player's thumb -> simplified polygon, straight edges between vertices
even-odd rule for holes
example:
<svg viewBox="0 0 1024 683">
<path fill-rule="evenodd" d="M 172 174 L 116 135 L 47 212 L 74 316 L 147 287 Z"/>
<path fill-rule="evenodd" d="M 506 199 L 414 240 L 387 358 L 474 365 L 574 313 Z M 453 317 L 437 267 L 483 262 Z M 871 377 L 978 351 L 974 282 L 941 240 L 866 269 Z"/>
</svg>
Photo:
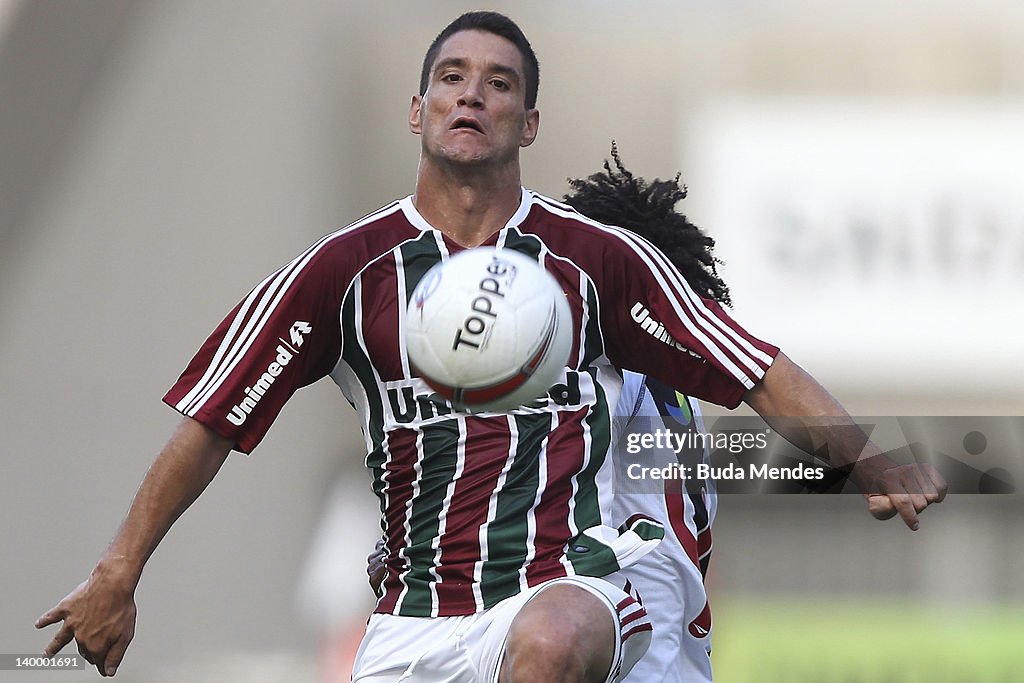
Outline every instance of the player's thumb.
<svg viewBox="0 0 1024 683">
<path fill-rule="evenodd" d="M 118 667 L 119 666 L 132 639 L 132 634 L 128 634 L 120 639 L 112 645 L 105 658 L 104 673 L 105 676 L 114 676 Z"/>
<path fill-rule="evenodd" d="M 871 515 L 877 519 L 882 520 L 886 520 L 891 518 L 897 514 L 897 509 L 888 496 L 879 494 L 880 495 L 870 495 L 867 497 L 868 509 Z"/>
</svg>

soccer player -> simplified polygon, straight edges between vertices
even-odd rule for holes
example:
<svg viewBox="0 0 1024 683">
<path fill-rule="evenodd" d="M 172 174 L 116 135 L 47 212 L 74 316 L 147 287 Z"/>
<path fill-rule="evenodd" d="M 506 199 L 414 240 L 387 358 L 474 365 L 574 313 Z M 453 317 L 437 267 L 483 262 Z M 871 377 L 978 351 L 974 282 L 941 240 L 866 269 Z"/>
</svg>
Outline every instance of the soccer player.
<svg viewBox="0 0 1024 683">
<path fill-rule="evenodd" d="M 624 675 L 646 647 L 645 632 L 634 628 L 646 616 L 635 600 L 615 585 L 615 571 L 657 543 L 657 527 L 640 518 L 618 533 L 609 508 L 611 413 L 620 395 L 623 369 L 649 374 L 683 392 L 733 408 L 744 400 L 780 431 L 809 449 L 827 443 L 835 465 L 852 466 L 851 477 L 870 498 L 869 509 L 878 516 L 899 514 L 916 529 L 918 513 L 944 494 L 942 478 L 927 468 L 894 465 L 842 429 L 814 428 L 770 416 L 832 415 L 849 425 L 845 411 L 826 391 L 775 347 L 748 334 L 714 302 L 699 298 L 662 254 L 633 234 L 592 221 L 521 186 L 519 150 L 533 143 L 539 130 L 537 58 L 518 25 L 496 12 L 474 12 L 461 16 L 442 31 L 425 55 L 420 88 L 409 106 L 409 129 L 422 138 L 415 192 L 324 238 L 254 287 L 205 342 L 164 399 L 185 417 L 150 469 L 124 521 L 88 579 L 36 621 L 39 627 L 64 622 L 44 652 L 54 654 L 74 639 L 83 655 L 103 674 L 113 675 L 135 631 L 134 592 L 146 561 L 173 522 L 206 488 L 231 450 L 254 450 L 294 391 L 329 374 L 357 410 L 368 452 L 367 463 L 381 507 L 388 572 L 359 654 L 354 680 L 363 683 L 390 681 L 609 681 Z M 573 313 L 575 340 L 569 363 L 543 408 L 477 415 L 455 412 L 411 372 L 401 341 L 403 315 L 409 293 L 427 269 L 456 251 L 484 244 L 519 251 L 537 260 L 560 282 Z"/>
<path fill-rule="evenodd" d="M 621 571 L 631 590 L 641 597 L 652 626 L 652 641 L 648 650 L 625 679 L 625 683 L 711 683 L 711 613 L 704 583 L 712 550 L 712 526 L 718 505 L 714 480 L 671 480 L 648 482 L 634 490 L 616 489 L 612 503 L 613 519 L 641 513 L 665 523 L 665 537 L 656 549 Z M 687 195 L 677 176 L 672 180 L 645 181 L 626 170 L 613 143 L 611 163 L 605 161 L 604 170 L 585 179 L 571 181 L 573 192 L 564 200 L 580 212 L 603 223 L 623 226 L 647 239 L 669 257 L 691 287 L 702 296 L 728 306 L 731 302 L 728 287 L 720 278 L 713 253 L 714 241 L 673 207 Z M 698 403 L 656 379 L 626 371 L 622 393 L 614 413 L 622 433 L 612 455 L 658 468 L 676 462 L 710 462 L 709 448 L 690 448 L 685 454 L 645 452 L 642 460 L 625 452 L 624 437 L 634 419 L 646 420 L 645 425 L 668 423 L 678 430 L 704 431 Z"/>
</svg>

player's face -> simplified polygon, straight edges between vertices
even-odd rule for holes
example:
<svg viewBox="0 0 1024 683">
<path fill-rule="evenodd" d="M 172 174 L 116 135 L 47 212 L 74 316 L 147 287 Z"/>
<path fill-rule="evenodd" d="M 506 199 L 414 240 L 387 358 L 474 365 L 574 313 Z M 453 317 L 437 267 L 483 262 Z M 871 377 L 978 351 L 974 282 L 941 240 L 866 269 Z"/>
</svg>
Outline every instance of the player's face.
<svg viewBox="0 0 1024 683">
<path fill-rule="evenodd" d="M 444 42 L 433 65 L 425 95 L 413 97 L 409 119 L 410 130 L 422 136 L 423 155 L 439 162 L 476 165 L 509 163 L 518 159 L 518 149 L 532 143 L 537 134 L 539 111 L 525 108 L 525 74 L 522 57 L 513 43 L 492 33 L 476 30 L 466 30 L 454 34 Z"/>
</svg>

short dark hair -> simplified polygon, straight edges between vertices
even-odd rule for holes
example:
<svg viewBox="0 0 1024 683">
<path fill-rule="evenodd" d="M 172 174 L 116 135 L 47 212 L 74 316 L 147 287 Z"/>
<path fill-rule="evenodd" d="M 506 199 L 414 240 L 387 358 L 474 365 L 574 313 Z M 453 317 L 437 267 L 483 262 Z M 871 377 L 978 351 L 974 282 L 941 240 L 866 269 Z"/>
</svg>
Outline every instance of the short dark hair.
<svg viewBox="0 0 1024 683">
<path fill-rule="evenodd" d="M 539 86 L 539 62 L 527 38 L 517 24 L 505 15 L 491 11 L 476 11 L 465 13 L 453 21 L 441 31 L 431 44 L 424 57 L 421 74 L 419 95 L 425 94 L 429 84 L 430 73 L 444 42 L 455 33 L 467 30 L 477 30 L 491 33 L 506 39 L 515 45 L 521 55 L 525 71 L 525 103 L 527 109 L 535 109 Z"/>
<path fill-rule="evenodd" d="M 625 228 L 649 240 L 668 257 L 698 294 L 727 306 L 731 305 L 729 288 L 719 275 L 717 267 L 721 262 L 714 254 L 715 241 L 673 207 L 688 195 L 678 173 L 672 180 L 657 179 L 649 181 L 635 175 L 624 167 L 614 141 L 611 149 L 612 163 L 605 159 L 603 172 L 596 173 L 585 179 L 569 179 L 571 191 L 564 200 L 583 215 L 600 222 Z"/>
</svg>

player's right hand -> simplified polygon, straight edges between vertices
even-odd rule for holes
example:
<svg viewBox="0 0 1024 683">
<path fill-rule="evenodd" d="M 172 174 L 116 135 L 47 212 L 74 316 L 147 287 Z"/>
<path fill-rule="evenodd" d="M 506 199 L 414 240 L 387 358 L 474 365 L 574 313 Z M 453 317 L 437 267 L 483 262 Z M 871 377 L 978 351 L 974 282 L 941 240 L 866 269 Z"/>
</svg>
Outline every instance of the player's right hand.
<svg viewBox="0 0 1024 683">
<path fill-rule="evenodd" d="M 869 512 L 877 519 L 883 520 L 891 518 L 898 514 L 910 529 L 916 531 L 919 527 L 918 514 L 931 504 L 941 502 L 946 494 L 949 485 L 933 466 L 926 462 L 906 465 L 896 465 L 883 470 L 874 480 L 873 484 L 864 494 L 867 500 Z"/>
<path fill-rule="evenodd" d="M 47 657 L 52 657 L 74 639 L 80 653 L 89 663 L 94 664 L 102 677 L 114 675 L 134 634 L 136 619 L 136 605 L 134 599 L 134 583 L 129 587 L 123 583 L 105 576 L 98 568 L 83 582 L 51 609 L 39 617 L 35 624 L 35 628 L 42 628 L 60 622 L 64 623 L 42 653 Z"/>
</svg>

